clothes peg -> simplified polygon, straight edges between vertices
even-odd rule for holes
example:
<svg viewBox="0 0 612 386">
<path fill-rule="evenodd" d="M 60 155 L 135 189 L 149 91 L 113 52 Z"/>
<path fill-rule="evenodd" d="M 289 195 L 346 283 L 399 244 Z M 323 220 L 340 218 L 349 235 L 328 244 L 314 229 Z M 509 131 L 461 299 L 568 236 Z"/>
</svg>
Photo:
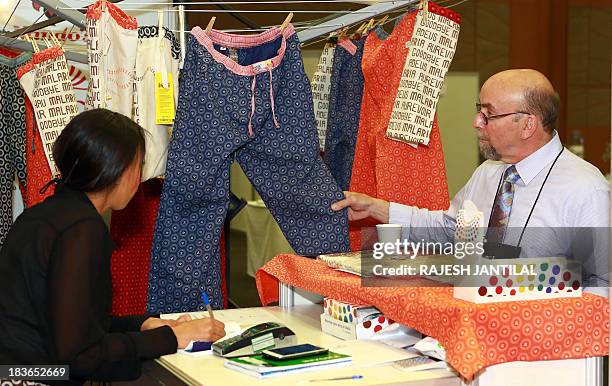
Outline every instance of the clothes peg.
<svg viewBox="0 0 612 386">
<path fill-rule="evenodd" d="M 375 23 L 374 19 L 372 17 L 372 20 L 371 18 L 365 28 L 364 33 L 366 33 L 370 31 L 374 25 Z"/>
<path fill-rule="evenodd" d="M 62 45 L 59 41 L 55 35 L 56 34 L 51 33 L 51 39 L 53 43 L 57 46 L 62 46 Z"/>
<path fill-rule="evenodd" d="M 363 34 L 363 30 L 367 23 L 363 22 L 356 31 L 355 31 L 353 35 L 356 36 L 362 35 Z"/>
<path fill-rule="evenodd" d="M 291 12 L 290 12 L 282 24 L 280 28 L 281 32 L 283 32 L 287 27 L 291 21 L 293 17 L 294 14 Z"/>
<path fill-rule="evenodd" d="M 205 30 L 206 33 L 210 33 L 212 29 L 216 19 L 216 17 L 212 16 Z"/>
<path fill-rule="evenodd" d="M 428 0 L 420 0 L 420 9 L 423 10 L 423 17 L 425 21 L 427 21 L 428 13 L 429 12 L 428 8 Z"/>
<path fill-rule="evenodd" d="M 335 44 L 338 42 L 338 38 L 337 35 L 338 31 L 332 31 L 329 35 L 327 41 L 329 43 Z"/>
<path fill-rule="evenodd" d="M 348 30 L 350 27 L 347 26 L 342 29 L 341 30 L 338 37 L 338 40 L 340 40 L 346 37 L 346 34 Z"/>
<path fill-rule="evenodd" d="M 380 26 L 384 25 L 388 19 L 389 17 L 390 16 L 386 15 L 378 21 L 377 25 Z"/>
<path fill-rule="evenodd" d="M 37 53 L 39 52 L 39 48 L 37 44 L 34 40 L 31 39 L 29 35 L 24 35 L 25 40 L 29 42 L 32 46 L 35 53 Z"/>
</svg>

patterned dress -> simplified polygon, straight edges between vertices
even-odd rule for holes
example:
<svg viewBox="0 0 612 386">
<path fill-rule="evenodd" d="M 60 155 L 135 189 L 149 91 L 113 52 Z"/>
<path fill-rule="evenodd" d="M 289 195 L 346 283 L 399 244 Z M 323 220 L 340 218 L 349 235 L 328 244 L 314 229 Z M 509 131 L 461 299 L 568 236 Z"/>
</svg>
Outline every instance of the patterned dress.
<svg viewBox="0 0 612 386">
<path fill-rule="evenodd" d="M 365 45 L 362 64 L 365 83 L 360 122 L 350 187 L 350 191 L 363 193 L 385 200 L 432 210 L 446 210 L 450 204 L 445 169 L 445 165 L 439 128 L 435 117 L 431 133 L 429 146 L 419 145 L 416 149 L 405 143 L 386 138 L 386 133 L 403 69 L 407 54 L 406 42 L 410 40 L 414 27 L 416 12 L 406 15 L 396 27 L 390 37 L 380 26 L 368 35 Z M 361 249 L 362 227 L 370 227 L 376 223 L 370 219 L 359 222 L 351 223 L 351 246 L 353 250 Z M 372 240 L 364 240 L 364 246 Z M 367 231 L 364 235 L 372 236 Z"/>
</svg>

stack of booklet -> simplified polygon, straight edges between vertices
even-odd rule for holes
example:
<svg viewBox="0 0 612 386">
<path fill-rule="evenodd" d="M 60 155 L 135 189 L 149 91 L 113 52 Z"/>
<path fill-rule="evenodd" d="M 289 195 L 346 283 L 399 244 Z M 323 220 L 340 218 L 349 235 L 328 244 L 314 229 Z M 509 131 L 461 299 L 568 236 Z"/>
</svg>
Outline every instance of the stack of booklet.
<svg viewBox="0 0 612 386">
<path fill-rule="evenodd" d="M 317 370 L 321 370 L 349 365 L 353 362 L 349 355 L 341 354 L 330 352 L 320 355 L 286 360 L 272 360 L 265 357 L 261 354 L 253 356 L 249 356 L 227 359 L 224 364 L 226 367 L 260 379 Z"/>
</svg>

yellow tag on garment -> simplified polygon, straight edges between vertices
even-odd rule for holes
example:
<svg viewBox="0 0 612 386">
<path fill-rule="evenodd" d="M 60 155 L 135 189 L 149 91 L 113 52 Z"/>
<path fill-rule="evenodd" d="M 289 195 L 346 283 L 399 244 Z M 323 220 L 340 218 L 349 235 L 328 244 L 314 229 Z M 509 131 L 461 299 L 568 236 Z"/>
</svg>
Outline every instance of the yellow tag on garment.
<svg viewBox="0 0 612 386">
<path fill-rule="evenodd" d="M 175 103 L 173 94 L 174 90 L 172 74 L 170 73 L 167 74 L 168 84 L 168 88 L 164 88 L 162 80 L 162 74 L 159 72 L 155 72 L 155 90 L 156 112 L 156 124 L 173 124 L 175 116 Z"/>
</svg>

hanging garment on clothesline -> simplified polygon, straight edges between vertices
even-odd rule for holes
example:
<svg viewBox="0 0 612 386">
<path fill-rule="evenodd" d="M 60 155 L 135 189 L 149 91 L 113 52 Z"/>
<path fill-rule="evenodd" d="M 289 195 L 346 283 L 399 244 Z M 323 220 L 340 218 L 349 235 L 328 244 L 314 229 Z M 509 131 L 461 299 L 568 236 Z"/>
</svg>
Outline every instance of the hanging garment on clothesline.
<svg viewBox="0 0 612 386">
<path fill-rule="evenodd" d="M 136 18 L 131 17 L 111 2 L 100 0 L 88 7 L 86 17 L 87 21 L 86 38 L 88 49 L 90 79 L 86 102 L 86 109 L 99 108 L 105 108 L 122 114 L 128 117 L 132 117 L 133 102 L 134 76 L 138 40 L 137 23 Z"/>
<path fill-rule="evenodd" d="M 153 234 L 158 211 L 163 182 L 159 179 L 152 179 L 142 183 L 137 192 L 127 206 L 122 210 L 112 212 L 110 228 L 111 235 L 116 244 L 116 248 L 111 257 L 111 271 L 113 287 L 112 310 L 112 316 L 139 315 L 146 313 L 146 304 L 150 263 L 151 247 L 153 240 Z M 222 267 L 222 288 L 223 304 L 227 307 L 227 292 L 225 280 L 225 245 L 223 235 L 220 248 Z"/>
<path fill-rule="evenodd" d="M 60 46 L 55 46 L 33 54 L 32 61 L 34 65 L 34 84 L 31 100 L 37 127 L 43 144 L 44 153 L 53 176 L 59 176 L 59 172 L 53 158 L 53 144 L 63 129 L 74 116 L 78 114 L 77 103 L 63 50 Z"/>
<path fill-rule="evenodd" d="M 325 141 L 328 123 L 329 99 L 331 84 L 332 70 L 335 48 L 335 44 L 327 43 L 323 49 L 315 72 L 312 78 L 311 85 L 313 97 L 313 105 L 321 152 L 325 149 Z"/>
<path fill-rule="evenodd" d="M 111 271 L 113 287 L 112 315 L 116 316 L 145 314 L 151 246 L 153 238 L 153 233 L 158 210 L 161 191 L 163 183 L 158 179 L 152 179 L 141 184 L 139 189 L 124 210 L 112 212 L 110 231 L 116 247 L 111 257 Z"/>
<path fill-rule="evenodd" d="M 116 316 L 140 314 L 145 314 L 151 250 L 155 222 L 157 215 L 163 182 L 155 177 L 164 174 L 165 168 L 170 125 L 156 125 L 155 94 L 155 73 L 167 69 L 174 78 L 174 95 L 178 96 L 178 61 L 180 57 L 180 48 L 174 33 L 163 27 L 159 36 L 160 26 L 140 26 L 138 30 L 138 50 L 136 60 L 134 88 L 134 120 L 145 129 L 145 160 L 142 172 L 143 183 L 126 208 L 119 211 L 113 211 L 110 226 L 111 234 L 117 245 L 111 257 L 111 271 L 113 279 L 113 295 L 112 314 Z"/>
<path fill-rule="evenodd" d="M 415 18 L 412 39 L 405 44 L 409 47 L 403 70 L 386 134 L 388 138 L 412 144 L 420 143 L 428 145 L 437 105 L 445 76 L 452 62 L 459 34 L 461 18 L 458 14 L 441 7 L 433 2 L 428 2 L 428 10 L 421 9 L 417 12 Z"/>
<path fill-rule="evenodd" d="M 26 113 L 26 176 L 27 182 L 24 196 L 24 200 L 26 207 L 31 207 L 41 202 L 47 197 L 53 194 L 55 189 L 55 184 L 50 185 L 43 193 L 41 190 L 53 177 L 45 154 L 41 137 L 37 127 L 31 100 L 34 90 L 35 73 L 33 60 L 18 68 L 17 75 L 22 88 L 25 93 Z"/>
<path fill-rule="evenodd" d="M 313 111 L 310 84 L 305 74 L 298 40 L 292 25 L 282 32 L 278 27 L 258 35 L 245 36 L 231 35 L 215 31 L 206 33 L 197 26 L 190 37 L 180 87 L 179 104 L 169 151 L 166 175 L 154 237 L 147 307 L 148 312 L 190 311 L 204 308 L 200 293 L 205 290 L 216 309 L 222 306 L 220 283 L 219 238 L 228 206 L 230 164 L 235 158 L 258 191 L 296 253 L 313 256 L 328 251 L 345 251 L 349 249 L 347 212 L 331 212 L 331 204 L 343 198 L 343 194 L 319 156 L 319 146 Z"/>
<path fill-rule="evenodd" d="M 366 35 L 360 39 L 352 41 L 347 39 L 339 43 L 334 54 L 329 101 L 329 109 L 327 121 L 327 129 L 324 158 L 326 163 L 337 182 L 343 190 L 349 190 L 358 131 L 364 84 L 364 80 L 361 65 Z"/>
<path fill-rule="evenodd" d="M 31 59 L 31 55 L 25 53 L 11 59 L 0 55 L 0 172 L 0 248 L 13 222 L 12 214 L 13 210 L 13 190 L 15 173 L 22 186 L 26 186 L 25 144 L 26 140 L 25 95 L 19 84 L 17 73 L 18 68 Z"/>
<path fill-rule="evenodd" d="M 416 11 L 406 15 L 390 36 L 379 26 L 369 34 L 365 44 L 362 65 L 365 82 L 360 122 L 350 186 L 351 191 L 364 193 L 385 200 L 432 210 L 446 210 L 450 204 L 445 169 L 445 165 L 437 118 L 434 119 L 429 146 L 419 145 L 416 149 L 405 143 L 386 138 L 386 132 L 405 61 L 408 50 L 406 43 L 412 36 Z M 351 223 L 351 247 L 355 250 L 361 249 L 361 227 L 376 224 L 370 220 Z"/>
<path fill-rule="evenodd" d="M 134 114 L 133 119 L 146 130 L 145 141 L 146 147 L 145 158 L 142 173 L 142 181 L 163 175 L 165 171 L 169 138 L 169 132 L 172 126 L 171 124 L 156 124 L 156 73 L 165 72 L 170 75 L 171 82 L 167 84 L 174 89 L 172 91 L 175 107 L 178 99 L 178 85 L 180 50 L 179 42 L 171 31 L 162 27 L 162 33 L 158 34 L 159 26 L 142 26 L 137 29 L 139 35 L 135 70 L 134 105 Z"/>
</svg>

